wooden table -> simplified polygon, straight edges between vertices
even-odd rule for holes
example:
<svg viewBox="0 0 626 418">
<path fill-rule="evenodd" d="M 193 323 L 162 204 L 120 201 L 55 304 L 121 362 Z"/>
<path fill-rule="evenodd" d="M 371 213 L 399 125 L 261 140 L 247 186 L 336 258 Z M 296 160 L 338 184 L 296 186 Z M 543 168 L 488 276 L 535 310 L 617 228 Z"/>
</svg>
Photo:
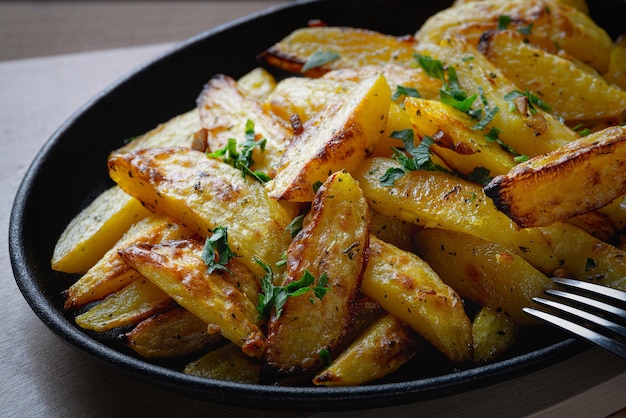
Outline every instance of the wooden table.
<svg viewBox="0 0 626 418">
<path fill-rule="evenodd" d="M 256 411 L 200 401 L 164 391 L 122 376 L 65 344 L 43 325 L 30 309 L 18 291 L 11 272 L 6 238 L 0 242 L 0 300 L 3 306 L 0 324 L 0 354 L 0 416 L 30 417 L 171 416 L 256 416 L 289 417 L 334 416 L 322 413 L 284 413 L 269 411 Z M 38 150 L 57 127 L 87 100 L 118 77 L 173 45 L 169 42 L 163 43 L 27 59 L 0 61 L 0 136 L 3 146 L 0 156 L 0 213 L 3 236 L 7 236 L 9 215 L 13 198 L 23 175 Z M 342 416 L 479 416 L 536 416 L 603 417 L 626 408 L 626 363 L 598 349 L 591 349 L 575 357 L 528 375 L 499 384 L 435 400 L 377 410 L 343 413 Z M 230 13 L 245 14 L 260 5 L 247 2 L 249 9 L 235 8 Z"/>
</svg>

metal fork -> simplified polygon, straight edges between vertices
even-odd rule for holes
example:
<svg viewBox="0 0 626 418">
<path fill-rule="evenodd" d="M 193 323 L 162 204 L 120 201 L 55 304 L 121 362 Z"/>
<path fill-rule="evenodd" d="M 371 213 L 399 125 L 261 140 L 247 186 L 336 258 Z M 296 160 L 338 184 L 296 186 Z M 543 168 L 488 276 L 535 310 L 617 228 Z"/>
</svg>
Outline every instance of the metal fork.
<svg viewBox="0 0 626 418">
<path fill-rule="evenodd" d="M 569 290 L 548 289 L 544 292 L 552 297 L 552 300 L 536 296 L 533 300 L 541 309 L 528 307 L 522 308 L 526 313 L 545 322 L 556 326 L 568 332 L 606 349 L 626 360 L 626 292 L 587 282 L 577 280 L 561 278 L 553 278 L 554 282 Z"/>
</svg>

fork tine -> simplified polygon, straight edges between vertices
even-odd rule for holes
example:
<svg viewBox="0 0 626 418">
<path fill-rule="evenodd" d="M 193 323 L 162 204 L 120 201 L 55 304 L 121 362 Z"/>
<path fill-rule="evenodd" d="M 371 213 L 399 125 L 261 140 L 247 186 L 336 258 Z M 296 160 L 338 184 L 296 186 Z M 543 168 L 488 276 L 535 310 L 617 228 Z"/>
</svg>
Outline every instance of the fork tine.
<svg viewBox="0 0 626 418">
<path fill-rule="evenodd" d="M 579 304 L 591 307 L 599 311 L 611 314 L 622 319 L 626 320 L 626 310 L 601 301 L 577 294 L 554 289 L 548 289 L 544 292 L 550 295 L 573 301 Z"/>
<path fill-rule="evenodd" d="M 622 358 L 626 360 L 626 345 L 619 342 L 599 333 L 579 325 L 566 319 L 557 316 L 537 309 L 524 307 L 523 309 L 526 313 L 539 319 L 555 325 L 562 329 L 587 340 L 612 352 Z"/>
<path fill-rule="evenodd" d="M 626 303 L 626 292 L 620 290 L 597 284 L 573 279 L 563 278 L 553 278 L 554 282 L 563 286 L 582 290 L 603 296 L 604 297 L 609 298 L 622 303 Z"/>
</svg>

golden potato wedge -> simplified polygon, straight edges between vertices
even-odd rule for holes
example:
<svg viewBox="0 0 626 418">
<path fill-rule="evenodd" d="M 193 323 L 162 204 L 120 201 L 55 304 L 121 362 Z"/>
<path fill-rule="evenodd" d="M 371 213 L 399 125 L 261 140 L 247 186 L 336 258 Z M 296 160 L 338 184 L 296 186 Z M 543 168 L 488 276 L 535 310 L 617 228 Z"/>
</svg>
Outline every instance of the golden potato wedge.
<svg viewBox="0 0 626 418">
<path fill-rule="evenodd" d="M 264 102 L 276 87 L 277 81 L 271 73 L 262 67 L 257 67 L 248 72 L 238 79 L 237 80 L 237 84 L 241 87 L 245 89 L 252 98 L 260 103 Z"/>
<path fill-rule="evenodd" d="M 191 147 L 196 133 L 202 129 L 200 122 L 199 110 L 196 108 L 176 116 L 152 129 L 144 134 L 132 139 L 128 143 L 112 152 L 112 153 L 125 153 L 150 148 L 161 148 L 177 146 L 184 147 Z"/>
<path fill-rule="evenodd" d="M 321 26 L 302 28 L 298 29 L 262 53 L 258 58 L 271 65 L 295 73 L 302 73 L 310 77 L 318 77 L 333 69 L 342 68 L 358 68 L 368 65 L 379 65 L 387 63 L 396 63 L 401 65 L 412 62 L 415 42 L 413 36 L 396 37 L 369 30 L 346 27 L 330 27 Z"/>
<path fill-rule="evenodd" d="M 331 105 L 305 124 L 301 132 L 294 136 L 281 160 L 280 166 L 274 178 L 266 184 L 269 196 L 275 199 L 297 202 L 311 202 L 315 195 L 314 185 L 325 181 L 329 174 L 343 169 L 352 170 L 366 157 L 371 154 L 380 140 L 385 129 L 391 98 L 391 94 L 387 83 L 382 75 L 375 75 L 361 83 L 350 92 L 350 96 L 337 106 Z"/>
<path fill-rule="evenodd" d="M 226 340 L 218 333 L 208 334 L 206 323 L 179 305 L 175 306 L 140 322 L 137 326 L 123 336 L 125 344 L 144 358 L 168 358 L 188 355 L 218 344 L 222 343 Z"/>
<path fill-rule="evenodd" d="M 412 240 L 413 234 L 420 228 L 416 225 L 403 220 L 383 215 L 375 211 L 371 211 L 371 225 L 370 230 L 372 235 L 374 235 L 379 239 L 394 246 L 407 251 L 410 251 L 412 247 Z"/>
<path fill-rule="evenodd" d="M 465 312 L 462 300 L 452 288 L 444 283 L 428 264 L 415 255 L 386 243 L 373 236 L 370 239 L 370 257 L 361 287 L 361 292 L 374 300 L 390 313 L 409 325 L 453 362 L 460 363 L 470 360 L 472 355 L 471 323 Z"/>
<path fill-rule="evenodd" d="M 560 4 L 568 5 L 577 9 L 583 13 L 589 15 L 589 8 L 586 0 L 552 0 Z M 453 6 L 457 6 L 463 4 L 476 1 L 484 1 L 482 0 L 456 0 L 453 2 Z"/>
<path fill-rule="evenodd" d="M 570 6 L 551 1 L 537 0 L 517 0 L 501 1 L 491 0 L 471 2 L 446 9 L 430 17 L 418 31 L 415 36 L 418 42 L 436 43 L 454 33 L 461 34 L 476 44 L 484 31 L 498 29 L 500 17 L 504 15 L 511 17 L 509 28 L 523 31 L 529 41 L 549 51 L 556 52 L 561 49 L 585 63 L 592 66 L 602 73 L 607 71 L 612 40 L 609 35 L 586 14 Z"/>
<path fill-rule="evenodd" d="M 516 165 L 513 155 L 505 150 L 495 141 L 489 141 L 481 131 L 472 128 L 477 122 L 468 115 L 439 101 L 416 98 L 406 98 L 404 105 L 413 127 L 419 137 L 428 136 L 435 140 L 431 150 L 442 158 L 448 166 L 458 173 L 466 177 L 470 175 L 476 168 L 486 168 L 491 176 L 508 173 Z"/>
<path fill-rule="evenodd" d="M 422 258 L 438 273 L 442 280 L 457 291 L 461 297 L 471 300 L 521 324 L 534 323 L 532 319 L 523 312 L 522 307 L 533 305 L 532 298 L 543 294 L 544 290 L 553 286 L 552 281 L 522 258 L 509 249 L 499 244 L 461 232 L 427 228 L 416 233 L 416 253 Z"/>
<path fill-rule="evenodd" d="M 290 127 L 266 112 L 261 103 L 256 100 L 232 78 L 222 74 L 218 74 L 210 79 L 204 87 L 197 100 L 197 105 L 199 109 L 201 126 L 206 130 L 208 151 L 214 152 L 225 148 L 231 138 L 236 140 L 238 145 L 244 143 L 247 139 L 248 121 L 253 122 L 255 140 L 266 139 L 263 151 L 257 146 L 253 151 L 253 164 L 249 167 L 253 170 L 265 172 L 272 176 L 292 134 Z"/>
<path fill-rule="evenodd" d="M 148 210 L 143 207 L 140 201 L 129 195 L 116 185 L 99 194 L 90 204 L 71 220 L 59 238 L 55 246 L 51 260 L 52 269 L 68 273 L 84 273 L 95 265 L 98 260 L 121 238 L 131 225 L 150 214 Z"/>
<path fill-rule="evenodd" d="M 522 332 L 521 326 L 503 315 L 496 312 L 490 308 L 482 307 L 475 316 L 472 322 L 472 330 L 474 349 L 474 362 L 479 364 L 483 363 L 487 363 L 497 359 L 514 346 L 516 342 L 520 339 Z"/>
<path fill-rule="evenodd" d="M 604 76 L 608 81 L 617 85 L 622 89 L 626 90 L 626 34 L 620 36 L 613 42 L 608 69 Z"/>
<path fill-rule="evenodd" d="M 353 174 L 360 184 L 368 201 L 374 210 L 386 216 L 395 218 L 427 228 L 442 228 L 470 234 L 497 242 L 523 257 L 546 274 L 550 274 L 558 268 L 558 261 L 541 232 L 531 228 L 520 228 L 504 214 L 498 211 L 491 201 L 484 195 L 481 186 L 446 173 L 421 170 L 408 172 L 392 186 L 384 186 L 380 180 L 387 170 L 399 166 L 393 159 L 372 158 L 365 161 Z"/>
<path fill-rule="evenodd" d="M 499 140 L 511 147 L 519 154 L 531 157 L 552 151 L 579 137 L 577 133 L 565 125 L 562 121 L 529 100 L 529 96 L 521 96 L 515 99 L 507 100 L 509 94 L 524 93 L 521 86 L 516 86 L 473 45 L 459 35 L 442 40 L 442 47 L 435 50 L 435 58 L 447 65 L 454 67 L 460 86 L 469 96 L 476 95 L 479 103 L 478 96 L 485 100 L 491 109 L 497 108 L 498 110 L 482 132 L 486 134 L 493 126 L 499 130 Z"/>
<path fill-rule="evenodd" d="M 608 128 L 581 138 L 551 153 L 533 158 L 520 164 L 506 175 L 495 177 L 484 189 L 486 195 L 491 198 L 498 208 L 520 226 L 543 226 L 603 207 L 626 192 L 626 126 Z"/>
<path fill-rule="evenodd" d="M 582 68 L 572 61 L 525 42 L 524 34 L 514 31 L 487 31 L 481 38 L 478 48 L 501 72 L 521 89 L 528 89 L 550 105 L 552 113 L 568 121 L 589 120 L 618 117 L 626 110 L 626 91 L 606 81 L 599 73 L 588 71 Z"/>
<path fill-rule="evenodd" d="M 397 370 L 406 363 L 418 353 L 420 345 L 423 341 L 412 328 L 390 314 L 386 314 L 373 324 L 336 359 L 313 379 L 314 384 L 320 386 L 353 386 L 367 383 L 383 377 Z"/>
<path fill-rule="evenodd" d="M 87 311 L 75 317 L 76 323 L 82 328 L 100 332 L 119 327 L 136 324 L 145 319 L 169 308 L 174 305 L 174 301 L 164 292 L 145 278 L 139 277 L 120 290 L 111 294 Z"/>
<path fill-rule="evenodd" d="M 69 310 L 76 309 L 88 303 L 101 299 L 110 294 L 119 290 L 134 280 L 140 278 L 139 274 L 124 262 L 118 253 L 119 250 L 136 243 L 157 243 L 164 240 L 189 238 L 194 234 L 179 224 L 172 218 L 160 215 L 150 215 L 133 225 L 123 236 L 98 262 L 75 282 L 65 293 L 66 299 L 64 309 Z"/>
<path fill-rule="evenodd" d="M 298 213 L 298 207 L 280 203 L 268 197 L 264 186 L 248 177 L 244 178 L 240 171 L 220 161 L 206 157 L 203 153 L 188 149 L 177 148 L 162 150 L 144 150 L 134 153 L 114 155 L 109 161 L 110 175 L 123 189 L 143 202 L 152 211 L 169 214 L 192 230 L 205 237 L 216 227 L 227 227 L 229 244 L 241 261 L 259 278 L 266 273 L 254 260 L 259 259 L 271 266 L 279 261 L 282 254 L 287 248 L 292 238 L 284 231 Z"/>
<path fill-rule="evenodd" d="M 205 378 L 221 380 L 240 383 L 255 384 L 259 383 L 261 363 L 258 359 L 252 358 L 242 353 L 241 349 L 234 344 L 226 344 L 211 351 L 200 358 L 188 364 L 184 369 L 184 373 Z"/>
<path fill-rule="evenodd" d="M 559 222 L 548 226 L 539 228 L 547 239 L 560 261 L 562 267 L 559 272 L 560 276 L 572 277 L 581 280 L 594 282 L 626 291 L 626 252 L 593 236 L 571 224 Z"/>
<path fill-rule="evenodd" d="M 133 245 L 120 251 L 121 257 L 131 266 L 172 298 L 180 305 L 202 320 L 211 328 L 218 327 L 220 334 L 242 348 L 243 352 L 252 357 L 261 357 L 265 347 L 265 338 L 260 329 L 261 324 L 254 304 L 222 275 L 232 274 L 226 270 L 216 269 L 211 274 L 202 258 L 203 243 L 193 240 L 180 240 L 176 241 L 167 241 L 154 245 Z M 230 262 L 238 262 L 235 258 Z"/>
<path fill-rule="evenodd" d="M 294 373 L 306 373 L 319 367 L 321 350 L 326 350 L 332 355 L 337 347 L 341 346 L 355 320 L 358 292 L 365 269 L 369 236 L 369 209 L 357 182 L 346 172 L 340 171 L 332 174 L 319 189 L 303 228 L 294 239 L 287 253 L 287 267 L 285 284 L 300 280 L 307 271 L 315 278 L 315 285 L 328 288 L 322 298 L 315 297 L 312 289 L 308 289 L 304 294 L 287 298 L 280 316 L 274 310 L 268 325 L 267 346 L 264 359 L 266 375 L 288 376 Z M 323 276 L 327 277 L 327 285 L 319 282 Z"/>
</svg>

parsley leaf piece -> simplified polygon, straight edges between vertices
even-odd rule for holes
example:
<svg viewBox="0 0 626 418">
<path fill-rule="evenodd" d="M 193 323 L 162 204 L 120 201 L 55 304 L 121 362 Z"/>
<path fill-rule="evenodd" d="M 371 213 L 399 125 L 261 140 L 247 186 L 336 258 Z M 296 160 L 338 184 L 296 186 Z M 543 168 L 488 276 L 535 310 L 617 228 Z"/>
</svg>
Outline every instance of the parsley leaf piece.
<svg viewBox="0 0 626 418">
<path fill-rule="evenodd" d="M 429 77 L 440 79 L 445 84 L 445 77 L 444 66 L 442 61 L 438 60 L 426 55 L 417 54 L 414 54 L 414 58 L 426 73 Z"/>
<path fill-rule="evenodd" d="M 302 228 L 302 226 L 303 220 L 305 216 L 304 214 L 296 216 L 291 222 L 290 222 L 286 228 L 289 232 L 291 237 L 294 238 L 297 234 Z"/>
<path fill-rule="evenodd" d="M 467 176 L 467 180 L 468 180 L 481 185 L 485 185 L 489 183 L 493 178 L 490 174 L 490 170 L 484 167 L 475 167 L 471 173 Z"/>
<path fill-rule="evenodd" d="M 337 60 L 340 59 L 340 54 L 334 51 L 317 51 L 308 58 L 301 70 L 302 74 L 303 73 L 311 69 L 316 68 Z"/>
<path fill-rule="evenodd" d="M 472 130 L 483 130 L 493 119 L 500 109 L 496 106 L 492 108 L 491 108 L 486 112 L 484 117 L 481 120 L 471 127 Z"/>
<path fill-rule="evenodd" d="M 410 87 L 409 87 L 398 85 L 395 92 L 393 93 L 392 97 L 392 101 L 395 101 L 399 99 L 404 96 L 419 98 L 421 98 L 421 96 L 417 89 Z"/>
<path fill-rule="evenodd" d="M 207 266 L 209 275 L 216 270 L 230 271 L 226 266 L 231 259 L 237 255 L 230 249 L 228 242 L 227 227 L 216 227 L 210 237 L 206 239 L 201 257 Z"/>
<path fill-rule="evenodd" d="M 507 29 L 511 22 L 511 17 L 508 15 L 500 15 L 498 19 L 498 24 L 497 29 L 499 30 L 503 30 Z"/>
<path fill-rule="evenodd" d="M 527 98 L 529 112 L 532 114 L 536 113 L 535 105 L 545 111 L 551 111 L 551 107 L 544 101 L 534 94 L 527 90 L 523 92 L 519 90 L 513 90 L 505 95 L 504 99 L 511 102 L 518 98 L 523 97 Z"/>
<path fill-rule="evenodd" d="M 324 368 L 326 368 L 330 366 L 332 361 L 331 360 L 330 352 L 328 349 L 324 348 L 319 350 L 319 356 L 320 362 Z"/>
<path fill-rule="evenodd" d="M 285 304 L 288 298 L 298 296 L 312 290 L 317 298 L 321 300 L 328 290 L 327 284 L 329 280 L 325 272 L 318 280 L 316 286 L 311 287 L 315 282 L 315 277 L 306 269 L 301 279 L 294 281 L 283 286 L 277 286 L 273 284 L 273 273 L 270 267 L 266 264 L 259 260 L 255 261 L 266 271 L 266 275 L 261 278 L 261 294 L 259 294 L 259 300 L 256 308 L 259 315 L 259 319 L 265 318 L 270 314 L 272 306 L 274 307 L 277 320 L 281 315 Z"/>
</svg>

